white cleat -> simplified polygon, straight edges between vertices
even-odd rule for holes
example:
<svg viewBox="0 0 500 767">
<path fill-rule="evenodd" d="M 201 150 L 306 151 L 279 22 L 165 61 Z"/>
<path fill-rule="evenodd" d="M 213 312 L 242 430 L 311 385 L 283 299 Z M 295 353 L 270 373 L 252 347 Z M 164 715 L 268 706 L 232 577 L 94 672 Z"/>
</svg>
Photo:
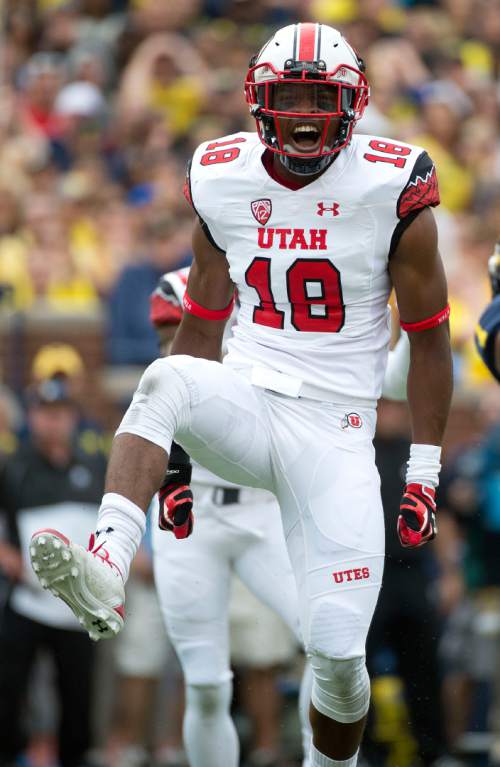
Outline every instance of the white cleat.
<svg viewBox="0 0 500 767">
<path fill-rule="evenodd" d="M 79 545 L 71 542 L 62 534 L 54 530 L 40 530 L 33 535 L 30 548 L 32 566 L 42 585 L 68 604 L 80 623 L 87 631 L 94 641 L 113 637 L 123 628 L 124 618 L 124 587 L 122 579 L 112 564 Z"/>
</svg>

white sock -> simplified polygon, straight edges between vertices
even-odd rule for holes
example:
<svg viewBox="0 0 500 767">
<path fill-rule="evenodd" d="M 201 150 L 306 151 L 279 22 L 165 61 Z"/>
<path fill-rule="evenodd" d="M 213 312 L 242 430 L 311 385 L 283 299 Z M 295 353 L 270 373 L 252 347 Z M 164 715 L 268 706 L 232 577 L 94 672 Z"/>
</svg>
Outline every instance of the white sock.
<svg viewBox="0 0 500 767">
<path fill-rule="evenodd" d="M 351 757 L 345 760 L 335 760 L 323 754 L 317 750 L 313 744 L 311 744 L 311 752 L 310 767 L 356 767 L 358 759 L 359 750 Z"/>
<path fill-rule="evenodd" d="M 183 734 L 186 753 L 191 767 L 238 767 L 239 761 L 239 743 L 235 727 L 230 715 L 230 705 L 232 697 L 232 683 L 228 681 L 219 685 L 204 686 L 186 685 L 186 707 L 183 726 Z"/>
<path fill-rule="evenodd" d="M 109 554 L 109 558 L 119 569 L 124 581 L 127 580 L 131 563 L 141 542 L 146 526 L 146 516 L 138 506 L 125 497 L 115 493 L 105 493 L 98 514 L 93 551 L 102 546 Z"/>
</svg>

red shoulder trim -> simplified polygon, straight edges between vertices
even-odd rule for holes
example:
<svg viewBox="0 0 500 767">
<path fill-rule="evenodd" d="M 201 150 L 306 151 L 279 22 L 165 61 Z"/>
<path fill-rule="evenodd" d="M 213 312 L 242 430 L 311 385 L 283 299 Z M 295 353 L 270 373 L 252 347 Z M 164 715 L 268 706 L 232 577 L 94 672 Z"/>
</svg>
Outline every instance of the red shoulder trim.
<svg viewBox="0 0 500 767">
<path fill-rule="evenodd" d="M 439 205 L 440 199 L 436 172 L 434 164 L 424 174 L 415 176 L 415 178 L 411 179 L 403 191 L 398 202 L 398 216 L 401 220 L 411 213 L 427 206 L 433 207 Z"/>
</svg>

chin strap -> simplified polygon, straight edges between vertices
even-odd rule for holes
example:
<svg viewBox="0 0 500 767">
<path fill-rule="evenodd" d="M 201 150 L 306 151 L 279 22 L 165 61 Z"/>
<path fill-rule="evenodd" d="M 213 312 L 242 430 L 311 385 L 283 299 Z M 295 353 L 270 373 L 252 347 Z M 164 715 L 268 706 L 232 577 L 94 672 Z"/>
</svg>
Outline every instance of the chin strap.
<svg viewBox="0 0 500 767">
<path fill-rule="evenodd" d="M 299 158 L 280 154 L 279 158 L 283 165 L 292 173 L 303 176 L 316 174 L 330 165 L 333 161 L 335 155 L 329 155 L 307 159 L 303 159 Z"/>
</svg>

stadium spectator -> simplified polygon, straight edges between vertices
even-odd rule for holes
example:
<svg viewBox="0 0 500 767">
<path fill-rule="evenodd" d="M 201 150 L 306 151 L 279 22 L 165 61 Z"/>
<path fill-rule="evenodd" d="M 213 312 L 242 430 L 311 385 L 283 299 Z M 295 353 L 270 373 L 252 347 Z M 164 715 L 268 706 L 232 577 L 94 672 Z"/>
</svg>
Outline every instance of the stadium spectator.
<svg viewBox="0 0 500 767">
<path fill-rule="evenodd" d="M 446 535 L 441 544 L 445 549 L 445 559 L 449 571 L 453 569 L 456 581 L 451 612 L 444 636 L 442 650 L 445 663 L 445 700 L 449 737 L 455 747 L 460 748 L 462 737 L 470 730 L 486 731 L 492 726 L 498 732 L 499 689 L 495 686 L 499 680 L 496 673 L 500 659 L 498 653 L 500 630 L 500 604 L 499 600 L 500 572 L 498 549 L 500 538 L 500 411 L 497 392 L 493 389 L 481 406 L 482 431 L 486 434 L 481 442 L 471 439 L 452 455 L 445 472 L 440 495 L 440 515 Z"/>
<path fill-rule="evenodd" d="M 77 401 L 82 397 L 84 386 L 84 362 L 78 351 L 72 346 L 68 344 L 55 342 L 44 345 L 37 350 L 33 358 L 31 368 L 31 377 L 34 383 L 41 383 L 46 380 L 54 378 L 63 381 L 68 393 L 73 400 Z"/>
<path fill-rule="evenodd" d="M 163 272 L 185 266 L 189 261 L 189 253 L 184 250 L 184 239 L 179 237 L 177 221 L 170 216 L 165 216 L 147 225 L 145 236 L 145 251 L 142 257 L 137 258 L 137 263 L 126 266 L 110 296 L 109 312 L 108 357 L 113 364 L 130 365 L 142 365 L 158 357 L 158 343 L 156 334 L 149 320 L 149 297 L 155 288 Z"/>
<path fill-rule="evenodd" d="M 457 153 L 460 132 L 465 119 L 470 115 L 472 108 L 471 101 L 459 86 L 449 81 L 434 81 L 424 85 L 420 91 L 420 97 L 422 105 L 423 131 L 413 138 L 427 148 L 435 159 L 440 179 L 440 191 L 443 206 L 453 212 L 463 211 L 470 203 L 473 190 L 473 179 L 470 172 L 464 168 Z"/>
<path fill-rule="evenodd" d="M 65 119 L 55 111 L 55 103 L 58 91 L 64 80 L 63 60 L 55 54 L 45 53 L 40 52 L 31 57 L 22 73 L 23 91 L 20 103 L 20 116 L 25 128 L 28 132 L 40 133 L 49 139 L 56 140 L 61 136 L 65 126 Z"/>
<path fill-rule="evenodd" d="M 0 618 L 0 758 L 1 764 L 13 764 L 22 754 L 26 744 L 24 703 L 31 671 L 38 652 L 43 647 L 50 652 L 57 670 L 57 688 L 60 704 L 58 735 L 59 757 L 62 767 L 77 767 L 82 764 L 90 746 L 91 678 L 93 663 L 93 646 L 67 607 L 41 588 L 29 564 L 29 543 L 32 532 L 40 526 L 50 528 L 63 518 L 82 544 L 103 486 L 105 463 L 98 455 L 90 457 L 75 449 L 73 443 L 78 417 L 78 411 L 63 382 L 53 379 L 43 381 L 28 391 L 28 421 L 30 428 L 30 440 L 5 461 L 0 478 L 0 507 L 5 517 L 7 538 L 0 543 L 0 566 L 9 579 L 10 585 Z"/>
<path fill-rule="evenodd" d="M 123 74 L 119 99 L 118 108 L 125 118 L 150 111 L 157 112 L 163 116 L 168 131 L 176 137 L 183 136 L 196 118 L 202 107 L 204 99 L 209 95 L 202 86 L 203 80 L 209 85 L 208 72 L 205 64 L 193 47 L 180 36 L 161 34 L 149 36 L 138 48 Z"/>
</svg>

